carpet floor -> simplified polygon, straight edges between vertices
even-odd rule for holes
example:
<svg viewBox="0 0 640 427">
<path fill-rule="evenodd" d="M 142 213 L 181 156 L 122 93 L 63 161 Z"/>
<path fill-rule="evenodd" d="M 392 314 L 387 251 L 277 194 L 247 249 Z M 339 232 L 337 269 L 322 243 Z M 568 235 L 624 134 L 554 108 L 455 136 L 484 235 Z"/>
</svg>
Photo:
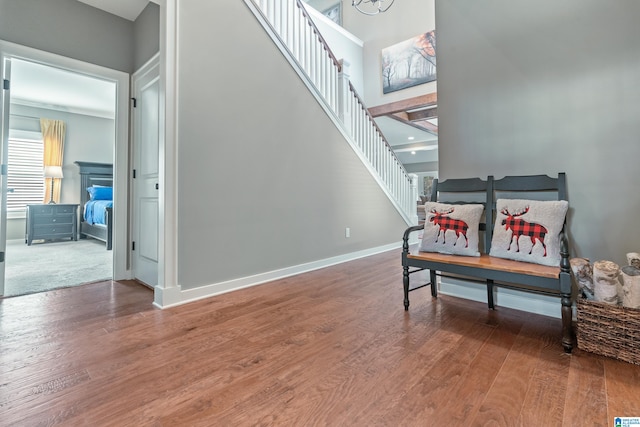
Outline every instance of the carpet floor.
<svg viewBox="0 0 640 427">
<path fill-rule="evenodd" d="M 5 296 L 14 296 L 73 286 L 103 280 L 110 280 L 112 276 L 113 251 L 106 251 L 105 243 L 92 239 L 83 239 L 78 241 L 70 241 L 35 243 L 28 247 L 23 240 L 7 241 L 5 265 Z"/>
</svg>

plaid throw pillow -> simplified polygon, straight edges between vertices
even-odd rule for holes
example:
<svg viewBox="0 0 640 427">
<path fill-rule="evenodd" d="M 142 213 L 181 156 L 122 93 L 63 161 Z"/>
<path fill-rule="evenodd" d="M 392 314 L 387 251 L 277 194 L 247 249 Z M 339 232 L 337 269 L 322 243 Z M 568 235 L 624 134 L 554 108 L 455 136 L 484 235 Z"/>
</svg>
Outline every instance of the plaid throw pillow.
<svg viewBox="0 0 640 427">
<path fill-rule="evenodd" d="M 434 202 L 426 202 L 425 211 L 426 216 L 422 241 L 420 251 L 471 256 L 479 256 L 478 244 L 479 240 L 478 230 L 481 217 L 485 207 L 479 204 L 453 205 Z"/>
<path fill-rule="evenodd" d="M 496 220 L 493 233 L 490 254 L 492 256 L 552 266 L 559 266 L 560 260 L 560 236 L 568 207 L 568 201 L 539 201 L 516 199 L 498 199 L 496 203 Z"/>
</svg>

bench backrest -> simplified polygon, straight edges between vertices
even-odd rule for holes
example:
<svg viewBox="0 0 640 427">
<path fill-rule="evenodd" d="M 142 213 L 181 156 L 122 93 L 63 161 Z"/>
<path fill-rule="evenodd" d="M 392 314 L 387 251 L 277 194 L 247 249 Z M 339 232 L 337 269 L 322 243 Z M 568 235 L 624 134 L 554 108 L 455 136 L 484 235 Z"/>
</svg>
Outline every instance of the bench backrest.
<svg viewBox="0 0 640 427">
<path fill-rule="evenodd" d="M 491 205 L 491 209 L 487 209 L 486 213 L 487 227 L 487 236 L 492 236 L 496 215 L 496 202 L 499 198 L 508 199 L 557 200 L 567 200 L 566 177 L 566 173 L 559 173 L 557 178 L 550 177 L 546 175 L 514 176 L 509 176 L 499 179 L 494 179 L 491 175 L 488 179 L 491 183 Z M 486 251 L 490 251 L 490 246 L 491 240 L 489 239 L 489 246 L 486 246 Z"/>
<path fill-rule="evenodd" d="M 431 201 L 454 204 L 478 203 L 485 205 L 485 221 L 480 223 L 480 231 L 484 231 L 484 236 L 481 240 L 484 244 L 483 252 L 488 253 L 490 249 L 496 215 L 496 202 L 498 198 L 508 199 L 567 200 L 566 178 L 565 173 L 559 173 L 557 179 L 546 175 L 514 176 L 508 176 L 496 180 L 492 175 L 485 180 L 478 178 L 449 179 L 441 181 L 435 178 L 433 182 Z"/>
<path fill-rule="evenodd" d="M 448 179 L 443 181 L 436 179 L 433 180 L 431 201 L 454 204 L 467 204 L 472 203 L 485 205 L 485 211 L 487 206 L 491 206 L 492 201 L 491 196 L 492 195 L 491 186 L 492 177 L 489 177 L 486 181 L 479 178 Z M 485 232 L 482 241 L 485 248 L 489 248 L 491 238 L 490 234 Z M 479 231 L 485 231 L 487 222 L 480 222 Z"/>
</svg>

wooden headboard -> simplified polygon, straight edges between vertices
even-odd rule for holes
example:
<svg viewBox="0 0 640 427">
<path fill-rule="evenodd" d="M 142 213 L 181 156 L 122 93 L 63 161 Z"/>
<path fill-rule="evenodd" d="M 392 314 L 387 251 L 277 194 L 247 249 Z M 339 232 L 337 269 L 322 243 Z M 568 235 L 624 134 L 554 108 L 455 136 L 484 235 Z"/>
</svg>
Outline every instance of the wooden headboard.
<svg viewBox="0 0 640 427">
<path fill-rule="evenodd" d="M 111 164 L 77 161 L 74 162 L 79 166 L 80 170 L 81 183 L 80 184 L 80 200 L 81 206 L 84 206 L 90 198 L 89 194 L 86 189 L 89 187 L 96 185 L 103 186 L 113 186 L 113 165 Z"/>
</svg>

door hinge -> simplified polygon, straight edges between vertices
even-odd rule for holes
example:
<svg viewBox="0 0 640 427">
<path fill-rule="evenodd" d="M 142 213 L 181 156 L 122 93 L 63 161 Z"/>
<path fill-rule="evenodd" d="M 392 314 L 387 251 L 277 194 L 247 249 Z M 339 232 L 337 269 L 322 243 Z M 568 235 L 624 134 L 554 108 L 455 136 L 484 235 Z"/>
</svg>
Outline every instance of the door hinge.
<svg viewBox="0 0 640 427">
<path fill-rule="evenodd" d="M 8 167 L 7 164 L 2 164 L 0 167 L 0 175 L 4 175 L 3 176 L 7 175 L 8 171 Z"/>
<path fill-rule="evenodd" d="M 4 262 L 5 260 L 5 252 L 0 252 L 0 262 Z"/>
<path fill-rule="evenodd" d="M 132 251 L 136 250 L 135 249 L 135 241 L 132 241 Z"/>
<path fill-rule="evenodd" d="M 136 169 L 133 169 L 133 177 L 135 180 L 136 176 Z"/>
<path fill-rule="evenodd" d="M 133 104 L 133 108 L 137 108 L 137 99 L 134 97 L 131 98 Z"/>
<path fill-rule="evenodd" d="M 10 88 L 10 81 L 6 79 L 3 79 L 3 89 L 5 90 L 9 90 Z"/>
</svg>

